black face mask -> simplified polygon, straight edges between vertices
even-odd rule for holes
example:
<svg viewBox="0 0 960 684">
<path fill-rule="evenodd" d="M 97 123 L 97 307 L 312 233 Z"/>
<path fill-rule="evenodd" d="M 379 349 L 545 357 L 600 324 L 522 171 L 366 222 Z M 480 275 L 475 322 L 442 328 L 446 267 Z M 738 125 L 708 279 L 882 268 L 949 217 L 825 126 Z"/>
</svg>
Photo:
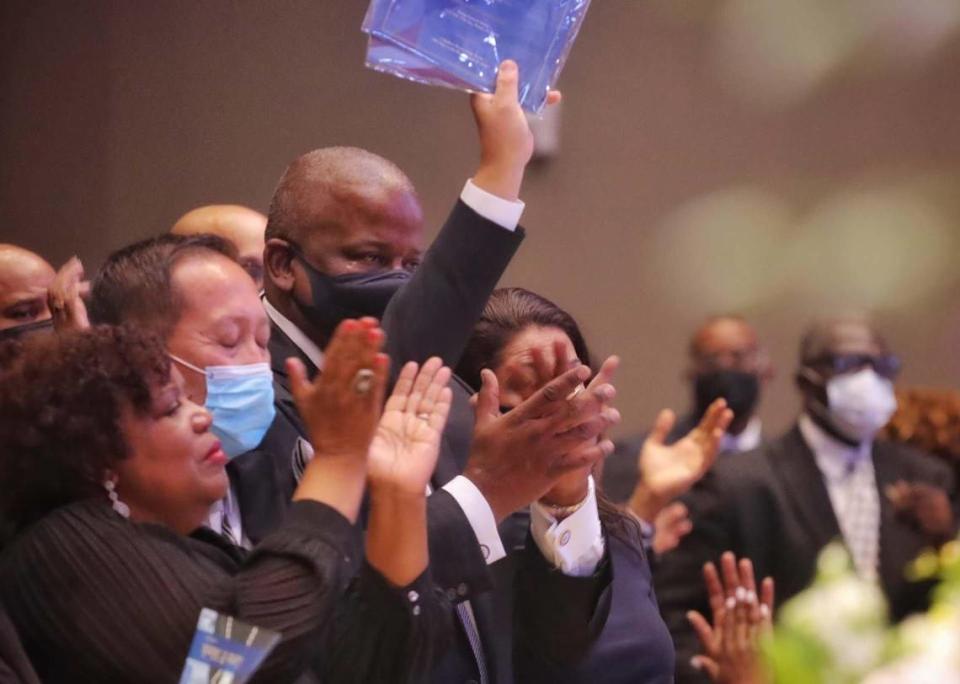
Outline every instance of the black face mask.
<svg viewBox="0 0 960 684">
<path fill-rule="evenodd" d="M 694 390 L 697 415 L 701 417 L 705 414 L 708 408 L 716 399 L 721 398 L 725 399 L 729 408 L 733 411 L 736 420 L 750 415 L 755 407 L 759 397 L 759 379 L 756 374 L 743 371 L 731 370 L 719 370 L 710 372 L 698 374 L 695 379 Z"/>
<path fill-rule="evenodd" d="M 338 324 L 345 319 L 369 316 L 381 318 L 390 300 L 411 278 L 410 272 L 392 270 L 331 276 L 320 271 L 307 262 L 305 258 L 295 251 L 309 277 L 312 300 L 308 303 L 296 302 L 306 317 L 323 331 L 332 333 Z"/>
<path fill-rule="evenodd" d="M 46 319 L 8 328 L 0 331 L 0 343 L 6 342 L 12 340 L 19 339 L 21 340 L 33 334 L 40 333 L 52 332 L 54 328 L 52 319 Z"/>
</svg>

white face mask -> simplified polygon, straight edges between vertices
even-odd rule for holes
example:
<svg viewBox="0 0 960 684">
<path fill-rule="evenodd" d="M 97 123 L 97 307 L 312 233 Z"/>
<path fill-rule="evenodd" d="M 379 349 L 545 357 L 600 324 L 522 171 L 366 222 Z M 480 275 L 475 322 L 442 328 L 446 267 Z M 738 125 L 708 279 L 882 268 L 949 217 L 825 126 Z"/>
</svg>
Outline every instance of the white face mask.
<svg viewBox="0 0 960 684">
<path fill-rule="evenodd" d="M 860 371 L 834 377 L 829 380 L 826 387 L 828 399 L 829 416 L 835 428 L 845 436 L 860 443 L 872 440 L 879 430 L 887 424 L 897 408 L 897 404 L 892 381 L 880 376 L 871 368 L 867 367 Z"/>
</svg>

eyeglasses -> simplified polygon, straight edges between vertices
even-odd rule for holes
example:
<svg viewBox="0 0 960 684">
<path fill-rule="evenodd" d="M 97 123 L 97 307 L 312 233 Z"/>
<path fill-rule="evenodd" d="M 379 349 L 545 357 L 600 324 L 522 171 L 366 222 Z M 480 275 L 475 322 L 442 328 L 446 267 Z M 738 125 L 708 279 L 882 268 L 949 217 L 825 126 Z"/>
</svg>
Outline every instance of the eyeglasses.
<svg viewBox="0 0 960 684">
<path fill-rule="evenodd" d="M 900 359 L 893 354 L 881 355 L 859 354 L 849 353 L 851 354 L 842 354 L 826 355 L 814 361 L 811 365 L 825 366 L 831 369 L 834 374 L 838 375 L 857 372 L 870 366 L 878 375 L 891 379 L 897 376 L 902 366 Z"/>
</svg>

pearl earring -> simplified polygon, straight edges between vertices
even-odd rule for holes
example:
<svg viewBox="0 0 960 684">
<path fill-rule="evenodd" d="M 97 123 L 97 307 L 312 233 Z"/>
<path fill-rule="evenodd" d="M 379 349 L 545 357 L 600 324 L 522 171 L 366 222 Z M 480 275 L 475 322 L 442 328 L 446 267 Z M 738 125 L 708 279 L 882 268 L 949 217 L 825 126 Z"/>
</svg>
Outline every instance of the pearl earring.
<svg viewBox="0 0 960 684">
<path fill-rule="evenodd" d="M 120 515 L 125 518 L 129 518 L 130 514 L 130 510 L 128 506 L 120 500 L 116 490 L 116 485 L 114 480 L 108 479 L 103 482 L 103 485 L 107 492 L 113 509 Z"/>
</svg>

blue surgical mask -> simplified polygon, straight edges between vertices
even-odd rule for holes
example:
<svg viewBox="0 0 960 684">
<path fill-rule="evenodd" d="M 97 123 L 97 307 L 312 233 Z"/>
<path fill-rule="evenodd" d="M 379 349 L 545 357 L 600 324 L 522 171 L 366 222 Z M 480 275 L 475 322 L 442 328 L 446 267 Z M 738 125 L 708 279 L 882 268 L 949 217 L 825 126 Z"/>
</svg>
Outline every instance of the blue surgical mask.
<svg viewBox="0 0 960 684">
<path fill-rule="evenodd" d="M 206 379 L 206 396 L 205 407 L 212 415 L 212 431 L 221 441 L 223 450 L 231 459 L 255 448 L 261 443 L 275 416 L 273 375 L 268 363 L 241 365 L 208 366 L 203 369 L 171 354 L 171 358 L 188 369 L 203 374 Z"/>
</svg>

